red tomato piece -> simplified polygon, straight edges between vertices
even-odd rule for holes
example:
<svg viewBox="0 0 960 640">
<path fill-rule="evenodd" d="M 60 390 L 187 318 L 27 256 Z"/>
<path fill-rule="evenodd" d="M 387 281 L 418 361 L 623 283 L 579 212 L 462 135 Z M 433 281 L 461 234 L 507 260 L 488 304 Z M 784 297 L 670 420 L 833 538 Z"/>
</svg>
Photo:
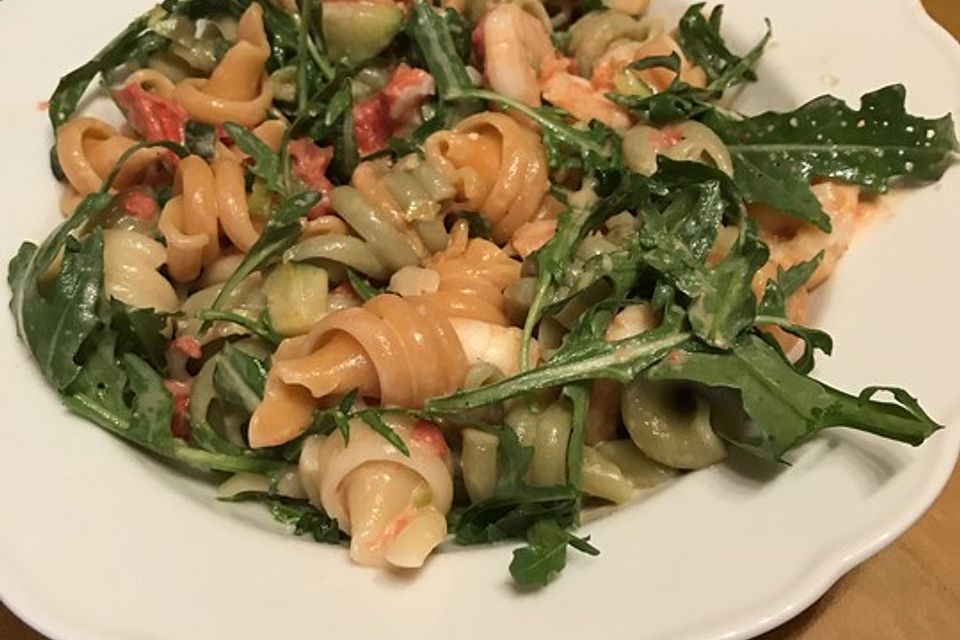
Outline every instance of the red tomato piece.
<svg viewBox="0 0 960 640">
<path fill-rule="evenodd" d="M 359 154 L 365 156 L 383 149 L 392 134 L 392 125 L 389 120 L 389 106 L 381 93 L 377 93 L 373 96 L 360 101 L 353 106 L 352 113 L 354 120 L 354 133 Z"/>
<path fill-rule="evenodd" d="M 176 437 L 184 439 L 188 438 L 190 434 L 190 428 L 188 420 L 186 418 L 186 414 L 189 407 L 191 387 L 189 383 L 170 379 L 165 379 L 163 384 L 167 391 L 171 393 L 174 402 L 173 413 L 171 421 L 171 433 Z"/>
<path fill-rule="evenodd" d="M 334 154 L 332 147 L 320 147 L 308 138 L 300 138 L 289 143 L 288 148 L 292 163 L 292 172 L 308 189 L 321 193 L 322 197 L 318 203 L 308 214 L 308 219 L 314 219 L 331 212 L 329 195 L 334 186 L 325 174 Z"/>
<path fill-rule="evenodd" d="M 142 220 L 149 220 L 156 216 L 159 212 L 158 206 L 154 198 L 142 191 L 136 190 L 125 192 L 120 198 L 119 205 L 123 212 L 132 217 Z"/>
<path fill-rule="evenodd" d="M 168 140 L 182 145 L 185 140 L 185 128 L 188 117 L 185 109 L 173 100 L 160 97 L 145 90 L 138 83 L 131 83 L 113 93 L 114 99 L 123 111 L 131 126 L 138 131 L 145 140 L 151 141 Z"/>
<path fill-rule="evenodd" d="M 394 70 L 387 84 L 381 92 L 387 104 L 389 118 L 394 123 L 407 123 L 416 115 L 416 111 L 423 102 L 435 92 L 435 83 L 433 77 L 426 71 L 401 63 Z"/>
<path fill-rule="evenodd" d="M 202 346 L 196 338 L 190 337 L 178 337 L 172 341 L 171 346 L 174 349 L 178 350 L 192 359 L 200 359 L 202 356 Z"/>
</svg>

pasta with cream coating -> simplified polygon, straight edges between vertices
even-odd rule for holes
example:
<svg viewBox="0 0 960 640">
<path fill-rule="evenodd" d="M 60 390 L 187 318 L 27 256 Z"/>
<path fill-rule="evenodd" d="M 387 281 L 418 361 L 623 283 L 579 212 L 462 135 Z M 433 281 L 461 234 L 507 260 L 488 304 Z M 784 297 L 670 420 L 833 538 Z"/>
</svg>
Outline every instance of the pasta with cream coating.
<svg viewBox="0 0 960 640">
<path fill-rule="evenodd" d="M 446 514 L 452 505 L 453 491 L 450 452 L 439 430 L 429 422 L 396 416 L 383 417 L 409 450 L 408 457 L 357 418 L 351 421 L 349 444 L 338 431 L 324 439 L 313 436 L 305 443 L 300 460 L 300 478 L 312 503 L 336 519 L 342 530 L 351 535 L 350 550 L 351 558 L 361 565 L 412 568 L 421 566 L 429 554 L 446 536 Z"/>
</svg>

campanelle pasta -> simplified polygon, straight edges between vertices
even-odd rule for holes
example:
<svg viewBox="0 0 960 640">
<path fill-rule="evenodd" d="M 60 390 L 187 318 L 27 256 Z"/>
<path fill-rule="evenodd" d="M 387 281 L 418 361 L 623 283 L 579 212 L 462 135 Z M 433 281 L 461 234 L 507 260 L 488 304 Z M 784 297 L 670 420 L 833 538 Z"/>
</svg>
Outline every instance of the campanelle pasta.
<svg viewBox="0 0 960 640">
<path fill-rule="evenodd" d="M 220 498 L 258 500 L 293 533 L 348 546 L 354 563 L 391 571 L 419 569 L 446 540 L 465 545 L 522 539 L 509 568 L 520 588 L 542 587 L 564 563 L 567 547 L 596 555 L 590 540 L 573 533 L 580 523 L 685 473 L 723 462 L 733 448 L 777 462 L 826 427 L 847 425 L 916 445 L 939 427 L 913 400 L 896 389 L 891 403 L 839 391 L 809 376 L 816 352 L 832 345 L 822 332 L 803 326 L 817 298 L 810 294 L 834 273 L 867 213 L 867 201 L 901 179 L 937 180 L 958 150 L 952 119 L 924 119 L 906 113 L 902 86 L 865 95 L 859 110 L 826 96 L 788 113 L 741 114 L 716 105 L 726 89 L 751 82 L 767 36 L 747 52 L 734 52 L 723 39 L 720 11 L 693 5 L 675 24 L 650 13 L 648 0 L 518 0 L 427 3 L 203 2 L 168 0 L 135 22 L 89 64 L 63 78 L 49 105 L 56 143 L 50 166 L 63 185 L 62 224 L 42 244 L 25 243 L 10 264 L 11 305 L 20 336 L 70 409 L 174 465 L 230 474 L 220 487 Z M 79 109 L 93 68 L 117 109 L 100 120 Z M 304 563 L 323 565 L 323 556 L 304 553 Z"/>
</svg>

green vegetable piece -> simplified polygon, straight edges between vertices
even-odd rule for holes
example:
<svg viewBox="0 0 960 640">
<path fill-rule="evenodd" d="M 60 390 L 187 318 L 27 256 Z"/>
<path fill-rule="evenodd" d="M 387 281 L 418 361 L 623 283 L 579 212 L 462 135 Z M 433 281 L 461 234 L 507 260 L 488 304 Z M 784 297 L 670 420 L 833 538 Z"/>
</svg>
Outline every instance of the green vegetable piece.
<svg viewBox="0 0 960 640">
<path fill-rule="evenodd" d="M 326 270 L 306 263 L 284 263 L 275 268 L 265 280 L 264 289 L 272 325 L 282 335 L 287 337 L 305 334 L 327 313 L 328 276 Z"/>
<path fill-rule="evenodd" d="M 552 576 L 562 571 L 566 564 L 566 547 L 570 545 L 586 554 L 594 556 L 599 555 L 599 551 L 588 542 L 589 538 L 581 539 L 566 531 L 555 520 L 543 519 L 531 526 L 527 533 L 528 546 L 515 550 L 509 570 L 519 588 L 534 588 L 546 586 Z"/>
<path fill-rule="evenodd" d="M 677 350 L 647 371 L 649 378 L 695 381 L 710 386 L 739 390 L 745 410 L 752 422 L 722 429 L 720 435 L 733 444 L 763 458 L 781 461 L 785 453 L 829 427 L 846 426 L 910 444 L 917 445 L 941 427 L 924 412 L 912 397 L 899 388 L 869 387 L 857 397 L 844 393 L 797 372 L 777 349 L 755 335 L 748 334 L 739 339 L 730 352 L 710 353 Z M 878 391 L 890 391 L 897 403 L 878 402 L 871 399 Z"/>
<path fill-rule="evenodd" d="M 70 218 L 39 247 L 25 242 L 10 264 L 8 277 L 13 293 L 11 304 L 19 335 L 29 348 L 45 378 L 58 390 L 63 391 L 81 371 L 76 357 L 87 339 L 100 325 L 100 309 L 103 281 L 103 233 L 98 229 L 81 242 L 68 235 L 76 223 Z M 96 194 L 85 199 L 75 214 L 82 220 L 103 209 L 110 200 L 109 196 Z M 52 266 L 62 247 L 63 259 L 58 274 L 49 287 L 41 286 L 44 273 Z"/>
<path fill-rule="evenodd" d="M 216 135 L 214 127 L 208 124 L 193 120 L 189 120 L 185 126 L 185 145 L 192 154 L 197 155 L 207 160 L 212 160 L 216 150 Z"/>
<path fill-rule="evenodd" d="M 246 128 L 235 123 L 228 122 L 223 125 L 225 130 L 241 150 L 252 158 L 254 162 L 249 168 L 252 173 L 266 183 L 267 187 L 272 193 L 285 194 L 282 183 L 281 160 L 280 155 L 271 149 Z"/>
<path fill-rule="evenodd" d="M 336 60 L 345 59 L 350 63 L 356 64 L 374 58 L 389 45 L 400 30 L 403 20 L 403 12 L 392 5 L 360 3 L 324 3 L 323 8 L 323 34 L 331 57 Z"/>
<path fill-rule="evenodd" d="M 301 220 L 306 214 L 320 200 L 320 194 L 313 192 L 306 192 L 286 199 L 280 205 L 268 222 L 266 227 L 238 267 L 222 287 L 210 310 L 221 311 L 220 306 L 228 300 L 231 292 L 250 274 L 266 267 L 273 260 L 279 257 L 295 243 L 301 232 Z M 204 320 L 201 326 L 201 333 L 209 326 L 210 320 Z"/>
<path fill-rule="evenodd" d="M 216 362 L 213 378 L 214 387 L 220 399 L 242 410 L 249 415 L 258 407 L 262 400 L 268 369 L 268 364 L 228 342 L 224 347 Z"/>
<path fill-rule="evenodd" d="M 873 193 L 885 192 L 894 178 L 905 177 L 923 181 L 937 180 L 955 160 L 955 153 L 960 150 L 952 117 L 948 115 L 938 119 L 927 119 L 908 114 L 905 109 L 905 88 L 901 85 L 892 85 L 862 96 L 860 110 L 854 110 L 836 97 L 822 96 L 788 113 L 770 112 L 740 120 L 712 111 L 705 115 L 704 123 L 713 129 L 727 145 L 734 163 L 734 179 L 747 202 L 767 204 L 782 212 L 815 224 L 825 231 L 830 230 L 830 220 L 808 187 L 813 178 L 831 179 L 859 185 Z"/>
</svg>

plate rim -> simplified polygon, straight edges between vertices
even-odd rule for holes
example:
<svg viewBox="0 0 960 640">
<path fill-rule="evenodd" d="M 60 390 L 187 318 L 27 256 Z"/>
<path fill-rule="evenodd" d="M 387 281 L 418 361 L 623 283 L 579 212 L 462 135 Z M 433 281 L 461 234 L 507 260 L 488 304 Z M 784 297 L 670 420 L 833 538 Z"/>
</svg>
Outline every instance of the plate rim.
<svg viewBox="0 0 960 640">
<path fill-rule="evenodd" d="M 941 493 L 960 461 L 960 424 L 949 424 L 960 420 L 955 411 L 946 428 L 937 434 L 936 466 L 927 473 L 922 489 L 906 507 L 870 531 L 851 536 L 846 544 L 838 544 L 820 554 L 818 560 L 807 567 L 806 578 L 795 581 L 769 598 L 769 603 L 728 623 L 726 629 L 717 628 L 716 639 L 735 640 L 750 638 L 773 629 L 800 614 L 814 603 L 846 574 L 887 547 L 922 517 Z M 20 620 L 51 640 L 105 640 L 103 635 L 89 635 L 90 631 L 78 626 L 61 610 L 44 608 L 41 601 L 29 588 L 17 589 L 15 581 L 7 578 L 7 572 L 0 572 L 0 602 Z M 896 0 L 902 9 L 909 12 L 909 28 L 923 30 L 942 52 L 950 54 L 960 69 L 960 40 L 956 39 L 928 13 L 921 0 Z"/>
</svg>

